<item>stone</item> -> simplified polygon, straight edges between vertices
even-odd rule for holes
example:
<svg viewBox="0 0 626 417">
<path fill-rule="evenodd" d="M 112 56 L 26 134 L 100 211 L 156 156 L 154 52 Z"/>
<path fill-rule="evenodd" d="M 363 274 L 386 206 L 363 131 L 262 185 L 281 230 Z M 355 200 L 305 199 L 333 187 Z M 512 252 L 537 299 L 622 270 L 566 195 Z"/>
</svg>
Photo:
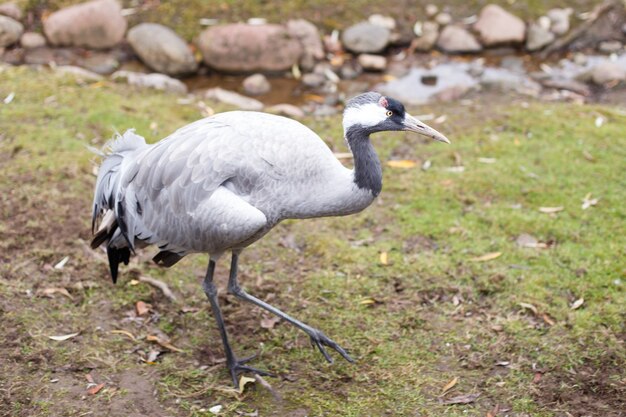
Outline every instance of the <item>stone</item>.
<svg viewBox="0 0 626 417">
<path fill-rule="evenodd" d="M 205 30 L 200 35 L 198 39 L 198 46 L 207 65 L 218 70 L 230 72 L 274 72 L 288 70 L 298 62 L 303 53 L 303 48 L 299 40 L 289 33 L 285 27 L 273 24 L 259 25 L 240 24 L 218 25 Z"/>
<path fill-rule="evenodd" d="M 420 34 L 417 38 L 413 40 L 412 45 L 415 50 L 424 52 L 432 49 L 435 45 L 439 36 L 439 25 L 435 22 L 427 21 L 422 23 L 419 30 Z"/>
<path fill-rule="evenodd" d="M 387 29 L 391 31 L 396 28 L 396 22 L 394 18 L 389 16 L 384 16 L 379 14 L 376 14 L 369 16 L 368 21 L 370 23 Z"/>
<path fill-rule="evenodd" d="M 317 88 L 322 86 L 326 82 L 326 78 L 324 74 L 315 72 L 313 73 L 308 73 L 303 75 L 301 79 L 302 85 L 303 83 L 306 87 L 313 88 Z"/>
<path fill-rule="evenodd" d="M 113 53 L 105 52 L 92 52 L 87 56 L 82 58 L 78 61 L 78 65 L 91 71 L 99 74 L 106 75 L 110 74 L 117 70 L 120 67 L 120 63 Z"/>
<path fill-rule="evenodd" d="M 616 63 L 608 61 L 604 61 L 591 68 L 590 70 L 576 77 L 581 81 L 590 82 L 594 84 L 601 85 L 616 82 L 626 81 L 626 69 Z"/>
<path fill-rule="evenodd" d="M 347 62 L 342 65 L 339 70 L 339 74 L 342 79 L 348 80 L 357 78 L 362 72 L 362 68 L 356 63 Z"/>
<path fill-rule="evenodd" d="M 526 49 L 530 51 L 537 51 L 552 43 L 555 39 L 555 35 L 550 31 L 544 28 L 538 24 L 531 24 L 528 29 L 526 43 Z"/>
<path fill-rule="evenodd" d="M 57 48 L 41 47 L 39 48 L 29 49 L 25 50 L 24 59 L 24 63 L 31 65 L 51 65 L 53 64 L 58 66 L 73 65 L 79 60 L 79 58 L 75 51 L 68 48 Z"/>
<path fill-rule="evenodd" d="M 268 93 L 271 89 L 271 85 L 267 78 L 262 74 L 254 74 L 244 79 L 242 85 L 245 92 L 250 95 L 260 95 Z"/>
<path fill-rule="evenodd" d="M 316 26 L 307 20 L 301 19 L 292 19 L 287 22 L 287 29 L 290 34 L 299 40 L 303 49 L 303 53 L 300 62 L 301 67 L 306 70 L 310 70 L 313 66 L 315 62 L 324 58 L 324 50 L 320 34 Z"/>
<path fill-rule="evenodd" d="M 95 0 L 64 8 L 51 14 L 43 23 L 44 32 L 50 43 L 56 46 L 79 46 L 97 49 L 104 49 L 112 47 L 123 39 L 128 24 L 121 13 L 121 6 L 114 0 Z"/>
<path fill-rule="evenodd" d="M 142 23 L 130 29 L 127 35 L 127 39 L 134 51 L 145 64 L 154 71 L 171 75 L 180 75 L 189 74 L 195 72 L 198 66 L 193 54 L 185 41 L 171 29 L 165 26 L 154 23 Z"/>
<path fill-rule="evenodd" d="M 438 14 L 437 14 L 435 18 L 435 22 L 442 26 L 444 26 L 449 25 L 452 21 L 452 17 L 449 13 L 443 12 Z"/>
<path fill-rule="evenodd" d="M 436 43 L 437 47 L 445 52 L 456 53 L 461 53 L 478 52 L 482 50 L 482 48 L 480 44 L 472 34 L 461 26 L 449 25 L 443 29 Z"/>
<path fill-rule="evenodd" d="M 619 41 L 615 40 L 613 41 L 603 41 L 599 43 L 598 48 L 599 51 L 605 53 L 609 54 L 613 53 L 617 53 L 621 51 L 623 47 L 623 44 Z"/>
<path fill-rule="evenodd" d="M 478 34 L 483 45 L 488 47 L 506 44 L 518 44 L 524 42 L 525 38 L 525 22 L 518 17 L 508 12 L 501 7 L 493 4 L 484 7 L 479 14 L 478 19 L 472 27 Z"/>
<path fill-rule="evenodd" d="M 170 92 L 180 94 L 187 94 L 187 86 L 179 80 L 168 76 L 164 74 L 154 73 L 148 74 L 122 70 L 116 72 L 111 75 L 111 79 L 124 81 L 131 85 L 141 88 L 147 88 Z"/>
<path fill-rule="evenodd" d="M 291 118 L 303 118 L 305 115 L 304 111 L 298 107 L 290 104 L 284 103 L 276 104 L 264 110 L 271 113 L 287 116 Z"/>
<path fill-rule="evenodd" d="M 378 55 L 366 54 L 362 54 L 358 56 L 357 62 L 361 65 L 363 69 L 373 71 L 384 71 L 387 65 L 387 60 L 384 56 Z"/>
<path fill-rule="evenodd" d="M 425 8 L 425 13 L 428 18 L 431 18 L 435 16 L 439 11 L 439 9 L 437 5 L 433 4 L 427 4 Z"/>
<path fill-rule="evenodd" d="M 9 17 L 0 14 L 0 47 L 6 47 L 17 43 L 21 36 L 23 32 L 23 25 L 19 22 Z"/>
<path fill-rule="evenodd" d="M 389 44 L 390 33 L 389 29 L 375 25 L 369 22 L 361 22 L 346 29 L 341 35 L 341 39 L 345 47 L 350 50 L 357 53 L 374 53 L 381 52 Z"/>
<path fill-rule="evenodd" d="M 46 46 L 46 40 L 44 36 L 39 33 L 33 32 L 24 32 L 20 39 L 20 44 L 23 48 L 27 49 L 31 49 Z"/>
<path fill-rule="evenodd" d="M 93 72 L 76 66 L 68 65 L 64 65 L 53 67 L 55 72 L 56 73 L 62 75 L 71 75 L 75 77 L 77 81 L 82 82 L 95 82 L 103 80 L 103 76 L 99 74 Z"/>
<path fill-rule="evenodd" d="M 244 110 L 259 111 L 263 109 L 263 105 L 260 101 L 242 95 L 235 92 L 216 87 L 217 88 L 212 88 L 206 91 L 205 98 L 216 101 L 231 105 Z"/>
<path fill-rule="evenodd" d="M 551 24 L 550 29 L 554 34 L 558 35 L 562 35 L 568 32 L 570 28 L 570 18 L 574 10 L 570 8 L 556 8 L 548 11 L 547 16 L 550 20 Z"/>
<path fill-rule="evenodd" d="M 0 5 L 0 15 L 7 16 L 19 22 L 22 18 L 22 11 L 16 3 L 12 2 L 7 2 Z"/>
</svg>

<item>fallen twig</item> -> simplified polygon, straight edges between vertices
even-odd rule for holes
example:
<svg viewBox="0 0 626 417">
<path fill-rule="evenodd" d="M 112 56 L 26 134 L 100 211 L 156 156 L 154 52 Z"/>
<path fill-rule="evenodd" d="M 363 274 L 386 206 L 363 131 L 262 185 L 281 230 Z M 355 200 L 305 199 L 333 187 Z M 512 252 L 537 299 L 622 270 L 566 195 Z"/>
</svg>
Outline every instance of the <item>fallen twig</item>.
<svg viewBox="0 0 626 417">
<path fill-rule="evenodd" d="M 140 276 L 138 281 L 146 283 L 161 290 L 164 296 L 173 302 L 177 302 L 176 297 L 170 289 L 168 285 L 163 282 L 153 278 L 145 276 Z"/>
<path fill-rule="evenodd" d="M 253 374 L 256 381 L 257 382 L 266 389 L 270 392 L 277 402 L 278 401 L 282 401 L 282 397 L 280 395 L 263 377 L 257 374 Z"/>
</svg>

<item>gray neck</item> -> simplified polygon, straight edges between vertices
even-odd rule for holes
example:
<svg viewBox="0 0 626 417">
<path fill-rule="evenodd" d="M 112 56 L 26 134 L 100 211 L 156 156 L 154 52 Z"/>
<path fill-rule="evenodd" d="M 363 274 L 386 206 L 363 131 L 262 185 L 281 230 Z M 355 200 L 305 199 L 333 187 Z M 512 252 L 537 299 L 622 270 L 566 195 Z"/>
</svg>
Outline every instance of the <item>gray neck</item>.
<svg viewBox="0 0 626 417">
<path fill-rule="evenodd" d="M 354 181 L 359 188 L 370 190 L 375 197 L 382 191 L 382 171 L 380 161 L 370 141 L 369 134 L 365 129 L 358 125 L 352 126 L 346 131 L 345 136 L 348 144 L 354 156 Z"/>
</svg>

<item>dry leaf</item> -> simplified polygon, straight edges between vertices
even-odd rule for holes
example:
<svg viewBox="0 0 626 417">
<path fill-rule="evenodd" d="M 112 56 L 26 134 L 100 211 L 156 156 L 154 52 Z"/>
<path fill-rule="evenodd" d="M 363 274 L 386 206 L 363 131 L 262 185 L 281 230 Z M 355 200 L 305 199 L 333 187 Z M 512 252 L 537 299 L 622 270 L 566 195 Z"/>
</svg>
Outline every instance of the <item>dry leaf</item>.
<svg viewBox="0 0 626 417">
<path fill-rule="evenodd" d="M 223 407 L 222 405 L 216 405 L 208 409 L 209 412 L 215 415 L 219 414 L 221 411 Z"/>
<path fill-rule="evenodd" d="M 583 305 L 584 301 L 584 297 L 583 299 L 582 297 L 574 301 L 570 307 L 573 310 L 575 310 L 579 308 Z"/>
<path fill-rule="evenodd" d="M 11 92 L 3 99 L 4 104 L 10 104 L 13 100 L 15 97 L 15 92 Z"/>
<path fill-rule="evenodd" d="M 157 336 L 152 335 L 148 335 L 146 338 L 147 341 L 155 342 L 161 346 L 171 351 L 179 352 L 183 352 L 184 351 L 174 346 L 170 343 L 161 339 Z"/>
<path fill-rule="evenodd" d="M 560 206 L 556 207 L 540 207 L 539 210 L 540 212 L 548 214 L 556 213 L 564 210 L 564 207 Z"/>
<path fill-rule="evenodd" d="M 380 253 L 380 263 L 383 265 L 388 265 L 388 253 L 384 251 Z"/>
<path fill-rule="evenodd" d="M 440 396 L 442 396 L 448 392 L 451 389 L 458 383 L 458 377 L 455 377 L 445 385 L 442 389 Z"/>
<path fill-rule="evenodd" d="M 73 300 L 73 298 L 66 288 L 58 287 L 52 287 L 50 288 L 46 288 L 42 290 L 37 290 L 37 295 L 40 296 L 52 298 L 54 294 L 58 293 L 67 297 L 71 300 Z"/>
<path fill-rule="evenodd" d="M 484 262 L 488 261 L 493 260 L 501 256 L 503 254 L 500 252 L 491 252 L 493 253 L 488 253 L 484 255 L 470 259 L 470 261 L 475 262 Z"/>
<path fill-rule="evenodd" d="M 63 335 L 48 336 L 48 338 L 57 341 L 64 341 L 72 338 L 75 337 L 81 333 L 79 332 L 75 332 L 77 333 L 74 333 Z"/>
<path fill-rule="evenodd" d="M 155 364 L 157 359 L 161 352 L 157 350 L 153 349 L 149 352 L 148 356 L 145 360 L 146 363 L 149 364 Z"/>
<path fill-rule="evenodd" d="M 360 304 L 365 305 L 370 305 L 375 304 L 378 302 L 373 298 L 367 298 L 360 301 Z"/>
<path fill-rule="evenodd" d="M 546 323 L 551 326 L 554 326 L 556 323 L 548 314 L 544 313 L 543 315 L 542 313 L 542 318 L 544 321 Z"/>
<path fill-rule="evenodd" d="M 267 318 L 263 318 L 260 323 L 261 327 L 265 329 L 273 329 L 276 324 L 280 321 L 280 317 L 275 316 Z"/>
<path fill-rule="evenodd" d="M 584 210 L 585 210 L 592 206 L 594 206 L 598 203 L 599 199 L 597 198 L 591 198 L 592 193 L 589 193 L 584 197 L 583 202 L 581 207 L 583 211 Z"/>
<path fill-rule="evenodd" d="M 442 404 L 446 405 L 461 404 L 467 404 L 472 403 L 481 395 L 478 393 L 474 393 L 472 394 L 467 394 L 456 396 L 442 402 Z"/>
<path fill-rule="evenodd" d="M 525 309 L 527 309 L 533 312 L 533 314 L 537 315 L 538 312 L 536 307 L 530 303 L 520 302 L 519 305 L 520 306 Z"/>
<path fill-rule="evenodd" d="M 135 306 L 137 315 L 141 316 L 147 314 L 149 311 L 151 307 L 150 305 L 142 301 L 138 301 Z"/>
<path fill-rule="evenodd" d="M 54 269 L 61 270 L 59 269 L 63 269 L 63 268 L 69 260 L 69 256 L 67 256 L 65 257 L 55 265 L 54 264 Z"/>
<path fill-rule="evenodd" d="M 388 167 L 397 168 L 402 168 L 406 169 L 415 167 L 417 164 L 417 162 L 412 160 L 390 160 L 386 163 Z"/>
<path fill-rule="evenodd" d="M 113 334 L 121 334 L 126 336 L 130 338 L 131 340 L 136 341 L 136 337 L 131 333 L 127 331 L 123 330 L 111 330 L 110 333 Z"/>
<path fill-rule="evenodd" d="M 242 394 L 244 390 L 246 384 L 251 382 L 255 382 L 255 379 L 250 377 L 247 377 L 242 375 L 240 378 L 239 383 L 239 394 Z"/>
<path fill-rule="evenodd" d="M 90 395 L 94 395 L 98 393 L 105 385 L 105 383 L 101 383 L 101 384 L 96 385 L 88 389 L 87 392 Z"/>
</svg>

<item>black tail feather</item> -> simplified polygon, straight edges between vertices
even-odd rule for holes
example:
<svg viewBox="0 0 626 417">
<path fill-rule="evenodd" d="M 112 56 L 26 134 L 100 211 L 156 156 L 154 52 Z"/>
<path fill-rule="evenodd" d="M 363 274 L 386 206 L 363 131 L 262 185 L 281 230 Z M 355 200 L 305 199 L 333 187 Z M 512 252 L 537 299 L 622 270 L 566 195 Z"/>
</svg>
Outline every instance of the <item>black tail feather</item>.
<svg viewBox="0 0 626 417">
<path fill-rule="evenodd" d="M 122 248 L 118 249 L 107 246 L 107 252 L 110 270 L 113 283 L 115 284 L 117 280 L 119 264 L 123 262 L 126 265 L 128 265 L 130 257 L 130 252 L 129 248 Z"/>
<path fill-rule="evenodd" d="M 184 257 L 171 251 L 161 251 L 153 257 L 153 260 L 157 265 L 165 267 L 171 267 Z"/>
</svg>

